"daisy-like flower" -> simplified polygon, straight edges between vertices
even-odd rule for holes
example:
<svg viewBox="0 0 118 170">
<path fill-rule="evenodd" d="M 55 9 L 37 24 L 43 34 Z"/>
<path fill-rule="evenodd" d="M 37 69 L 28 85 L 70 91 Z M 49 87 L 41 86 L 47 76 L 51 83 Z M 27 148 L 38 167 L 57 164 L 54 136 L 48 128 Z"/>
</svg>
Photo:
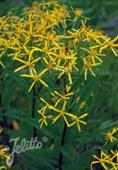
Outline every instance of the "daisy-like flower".
<svg viewBox="0 0 118 170">
<path fill-rule="evenodd" d="M 84 40 L 87 36 L 87 34 L 89 30 L 89 29 L 86 25 L 87 19 L 83 20 L 81 20 L 81 27 L 75 30 L 76 29 L 72 29 L 72 31 L 68 30 L 70 31 L 68 31 L 69 35 L 67 38 L 71 38 L 73 42 L 75 47 L 77 46 L 75 45 L 81 41 L 79 40 Z"/>
<path fill-rule="evenodd" d="M 29 53 L 28 60 L 26 61 L 23 59 L 16 57 L 15 60 L 23 64 L 23 65 L 15 69 L 14 72 L 17 72 L 22 70 L 26 68 L 30 68 L 29 69 L 31 73 L 33 69 L 35 65 L 35 64 L 41 60 L 41 57 L 34 58 L 33 55 L 34 52 L 37 51 L 37 48 L 35 48 L 31 50 L 27 53 Z"/>
<path fill-rule="evenodd" d="M 47 69 L 42 70 L 39 74 L 34 68 L 33 70 L 31 70 L 30 74 L 22 74 L 21 77 L 24 77 L 32 79 L 33 81 L 29 89 L 29 93 L 31 91 L 36 82 L 40 82 L 43 86 L 48 87 L 48 83 L 47 85 L 42 79 L 42 76 L 49 70 Z"/>
<path fill-rule="evenodd" d="M 41 52 L 42 52 L 48 56 L 51 57 L 51 56 L 55 56 L 56 58 L 57 54 L 55 52 L 55 50 L 58 48 L 54 46 L 55 47 L 50 47 L 48 41 L 46 39 L 44 42 L 44 46 L 41 48 L 36 48 Z"/>
<path fill-rule="evenodd" d="M 78 71 L 78 68 L 76 66 L 76 61 L 74 60 L 75 61 L 71 61 L 67 63 L 66 61 L 63 65 L 64 66 L 59 66 L 59 67 L 61 74 L 60 72 L 58 76 L 59 80 L 63 75 L 66 75 L 68 77 L 68 81 L 71 86 L 73 82 L 72 77 L 72 72 L 75 68 L 76 71 Z"/>
<path fill-rule="evenodd" d="M 82 115 L 78 117 L 79 116 L 74 116 L 72 119 L 73 122 L 70 124 L 70 127 L 74 125 L 75 124 L 77 124 L 77 127 L 79 133 L 81 131 L 81 127 L 80 124 L 86 125 L 88 123 L 82 120 L 82 119 L 88 116 L 88 114 L 86 113 Z"/>
<path fill-rule="evenodd" d="M 38 111 L 41 117 L 39 120 L 40 126 L 42 129 L 43 125 L 46 125 L 47 127 L 48 123 L 47 120 L 52 119 L 53 116 L 51 115 L 46 115 L 46 111 L 48 107 L 46 106 L 45 106 L 39 110 Z"/>
<path fill-rule="evenodd" d="M 98 164 L 100 164 L 104 170 L 108 170 L 108 165 L 110 165 L 114 168 L 115 168 L 115 163 L 111 161 L 113 160 L 111 159 L 110 155 L 108 155 L 103 151 L 101 151 L 100 156 L 101 157 L 99 157 L 95 155 L 93 155 L 93 156 L 95 160 L 96 161 L 92 161 L 91 166 L 91 170 L 93 170 L 93 165 Z M 117 170 L 117 169 L 113 169 L 116 170 Z"/>
<path fill-rule="evenodd" d="M 84 76 L 86 81 L 87 79 L 88 72 L 89 70 L 91 74 L 95 77 L 96 77 L 96 76 L 92 69 L 93 68 L 101 64 L 102 63 L 96 63 L 94 64 L 91 59 L 90 57 L 86 56 L 83 58 L 84 68 Z"/>
<path fill-rule="evenodd" d="M 117 49 L 118 45 L 117 40 L 118 42 L 118 36 L 117 36 L 113 39 L 109 37 L 105 36 L 103 36 L 103 38 L 104 42 L 99 44 L 100 45 L 96 45 L 91 48 L 96 48 L 100 49 L 100 53 L 102 53 L 102 51 L 106 49 L 110 49 L 115 56 L 117 56 L 118 54 L 118 50 Z"/>
<path fill-rule="evenodd" d="M 104 36 L 103 34 L 102 36 L 102 33 L 96 31 L 96 33 L 93 29 L 89 28 L 86 28 L 84 32 L 85 36 L 84 42 L 85 41 L 89 41 L 87 42 L 93 41 L 100 45 L 101 44 L 102 44 L 100 39 L 105 37 Z"/>
<path fill-rule="evenodd" d="M 55 112 L 55 113 L 59 113 L 58 114 L 55 118 L 53 116 L 53 122 L 52 120 L 53 125 L 60 117 L 64 117 L 63 118 L 68 127 L 70 126 L 68 121 L 66 117 L 67 116 L 72 117 L 74 116 L 70 113 L 68 113 L 65 111 L 66 105 L 66 100 L 63 104 L 62 109 L 58 109 L 54 106 L 50 104 L 42 98 L 41 97 L 41 101 L 43 101 L 49 109 Z"/>
<path fill-rule="evenodd" d="M 82 16 L 83 12 L 84 11 L 80 8 L 73 9 L 72 7 L 72 9 L 73 13 L 77 16 Z"/>
<path fill-rule="evenodd" d="M 67 117 L 72 118 L 75 116 L 71 113 L 69 113 L 65 111 L 67 102 L 65 100 L 62 107 L 63 108 L 59 110 L 59 108 L 57 111 L 58 115 L 54 118 L 52 123 L 54 124 L 61 116 L 63 118 L 68 128 L 69 127 L 70 127 L 69 121 L 68 121 Z"/>
<path fill-rule="evenodd" d="M 105 54 L 98 53 L 96 49 L 94 49 L 90 48 L 90 50 L 85 48 L 80 48 L 87 52 L 87 57 L 88 55 L 91 59 L 93 64 L 96 64 L 96 60 L 101 63 L 104 61 L 100 58 L 103 56 L 105 56 Z"/>
<path fill-rule="evenodd" d="M 118 128 L 113 128 L 113 129 L 105 134 L 105 138 L 106 142 L 105 144 L 107 144 L 108 142 L 112 142 L 111 143 L 115 141 L 116 141 L 116 137 L 114 135 L 118 132 Z"/>
</svg>

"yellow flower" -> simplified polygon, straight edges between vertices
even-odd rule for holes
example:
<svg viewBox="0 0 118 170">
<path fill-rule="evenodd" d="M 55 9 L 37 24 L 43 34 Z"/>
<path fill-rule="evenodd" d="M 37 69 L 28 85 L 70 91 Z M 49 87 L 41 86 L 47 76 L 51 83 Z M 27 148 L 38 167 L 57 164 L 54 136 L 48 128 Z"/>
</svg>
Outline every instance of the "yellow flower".
<svg viewBox="0 0 118 170">
<path fill-rule="evenodd" d="M 82 39 L 82 41 L 89 40 L 90 32 L 93 30 L 89 28 L 86 23 L 88 18 L 83 19 L 85 20 L 81 20 L 81 24 L 80 28 L 76 29 L 77 30 L 73 29 L 72 30 L 74 31 L 70 31 L 69 29 L 68 33 L 71 34 L 67 37 L 70 38 L 71 38 L 74 44 L 75 47 L 75 43 L 77 45 L 76 43 L 79 43 Z"/>
<path fill-rule="evenodd" d="M 118 132 L 118 128 L 113 128 L 112 131 L 107 132 L 105 136 L 106 142 L 105 144 L 109 142 L 109 141 L 112 142 L 113 142 L 117 139 L 113 136 L 117 133 L 115 132 Z"/>
<path fill-rule="evenodd" d="M 8 149 L 9 148 L 7 148 L 2 145 L 0 145 L 0 157 L 8 159 L 9 158 Z M 0 127 L 0 133 L 2 133 L 3 129 L 3 128 Z"/>
<path fill-rule="evenodd" d="M 51 48 L 50 49 L 49 44 L 47 40 L 44 41 L 44 46 L 41 48 L 37 48 L 38 50 L 44 53 L 50 57 L 51 59 L 51 56 L 55 56 L 56 58 L 57 54 L 55 54 L 55 49 L 56 51 L 57 47 Z"/>
<path fill-rule="evenodd" d="M 52 117 L 52 115 L 47 115 L 45 114 L 47 107 L 48 106 L 45 106 L 39 110 L 38 111 L 41 116 L 41 118 L 39 120 L 40 126 L 42 129 L 43 125 L 44 123 L 47 127 L 47 124 L 48 126 L 47 119 L 51 119 Z"/>
<path fill-rule="evenodd" d="M 55 91 L 51 93 L 52 96 L 56 98 L 57 95 L 59 98 L 56 102 L 55 104 L 55 108 L 61 101 L 65 102 L 65 101 L 70 99 L 70 98 L 73 94 L 73 92 L 70 92 L 63 95 L 56 91 Z"/>
<path fill-rule="evenodd" d="M 58 77 L 59 79 L 64 75 L 66 74 L 68 77 L 69 83 L 72 84 L 72 82 L 73 84 L 71 75 L 72 69 L 72 65 L 70 65 L 72 64 L 68 65 L 65 67 L 60 67 L 62 68 L 62 72 L 60 73 Z"/>
<path fill-rule="evenodd" d="M 79 8 L 73 9 L 72 7 L 73 13 L 77 16 L 82 16 L 83 12 L 83 10 Z"/>
<path fill-rule="evenodd" d="M 2 145 L 0 145 L 0 158 L 5 159 L 5 160 L 10 159 L 10 156 L 8 152 L 9 150 L 10 149 Z M 3 169 L 7 169 L 6 165 L 0 165 L 0 169 L 2 170 Z M 4 129 L 0 127 L 0 134 L 3 130 Z"/>
<path fill-rule="evenodd" d="M 112 160 L 116 160 L 117 165 L 118 167 L 118 151 L 115 151 L 111 150 L 112 156 Z"/>
<path fill-rule="evenodd" d="M 46 106 L 45 106 L 40 110 L 45 112 L 45 108 L 46 110 L 47 108 L 53 111 L 57 114 L 58 112 L 58 114 L 55 118 L 55 113 L 54 116 L 52 118 L 53 121 L 52 122 L 53 125 L 56 121 L 57 122 L 58 119 L 63 118 L 63 119 L 65 122 L 68 128 L 69 127 L 70 127 L 76 124 L 77 124 L 78 131 L 81 131 L 80 124 L 80 123 L 86 125 L 87 123 L 85 121 L 81 120 L 83 118 L 87 116 L 88 114 L 86 113 L 82 115 L 79 117 L 76 116 L 72 113 L 66 112 L 66 109 L 67 101 L 66 101 L 70 95 L 72 95 L 70 92 L 69 96 L 62 96 L 65 98 L 61 99 L 62 101 L 63 100 L 62 108 L 60 109 L 58 109 L 54 104 L 54 106 L 50 104 L 46 101 L 44 100 L 46 99 L 41 98 L 41 102 L 42 101 L 44 102 Z M 42 117 L 41 121 L 45 119 L 46 122 L 46 117 L 44 117 L 44 112 L 43 114 L 43 119 Z M 47 122 L 44 123 L 47 124 Z M 60 97 L 62 97 L 61 95 Z M 60 99 L 59 101 L 60 103 Z"/>
<path fill-rule="evenodd" d="M 61 110 L 58 109 L 44 100 L 42 97 L 41 100 L 46 104 L 46 108 L 47 107 L 51 110 L 56 111 L 54 112 L 58 113 L 58 117 L 57 115 L 54 119 L 53 117 L 53 123 L 52 121 L 53 125 L 60 117 L 63 117 L 65 122 L 69 128 L 69 123 L 66 117 L 67 116 L 74 116 L 72 114 L 65 112 L 66 102 L 64 102 Z"/>
<path fill-rule="evenodd" d="M 86 117 L 87 116 L 89 115 L 86 113 L 82 115 L 78 117 L 79 116 L 74 116 L 72 119 L 73 122 L 69 125 L 72 126 L 75 124 L 77 124 L 78 131 L 80 132 L 81 130 L 80 124 L 82 124 L 86 125 L 88 123 L 84 122 L 86 121 L 80 120 Z"/>
<path fill-rule="evenodd" d="M 106 48 L 110 48 L 114 55 L 117 56 L 118 54 L 118 53 L 117 49 L 114 48 L 118 47 L 118 43 L 116 43 L 118 39 L 118 36 L 117 36 L 113 39 L 109 38 L 105 39 L 105 41 L 102 48 L 101 47 L 100 52 L 102 52 L 102 50 Z"/>
<path fill-rule="evenodd" d="M 14 71 L 17 72 L 28 67 L 30 71 L 30 73 L 33 69 L 35 65 L 35 63 L 39 62 L 40 59 L 41 61 L 41 57 L 37 57 L 36 60 L 32 55 L 34 54 L 32 53 L 38 50 L 34 48 L 35 49 L 30 50 L 29 53 L 28 59 L 29 60 L 25 61 L 22 59 L 15 57 L 15 60 L 23 64 L 23 65 L 15 69 Z"/>
<path fill-rule="evenodd" d="M 53 43 L 51 44 L 55 45 L 55 47 L 60 48 L 59 43 L 60 38 L 64 37 L 62 36 L 57 35 L 52 32 L 47 32 L 46 36 L 40 35 L 38 36 L 41 37 L 45 42 L 45 48 L 44 46 L 45 49 L 48 48 L 46 43 L 50 43 L 48 44 Z"/>
<path fill-rule="evenodd" d="M 14 44 L 13 44 L 9 47 L 12 51 L 13 49 L 12 53 L 8 54 L 8 56 L 12 58 L 14 60 L 17 58 L 21 58 L 25 56 L 29 56 L 29 49 L 27 49 L 26 45 L 28 44 L 29 40 L 29 39 L 24 42 L 24 44 L 20 43 L 20 42 L 17 38 L 13 38 Z"/>
<path fill-rule="evenodd" d="M 41 98 L 40 99 L 44 104 L 45 102 L 45 104 L 48 108 L 48 109 L 52 110 L 56 112 L 59 110 L 57 109 L 52 105 L 48 103 L 45 99 Z"/>
<path fill-rule="evenodd" d="M 102 152 L 101 150 L 100 157 L 98 157 L 95 155 L 92 156 L 95 158 L 95 161 L 92 161 L 91 166 L 91 170 L 93 170 L 93 165 L 98 164 L 99 164 L 105 169 L 103 170 L 108 170 L 108 166 L 106 165 L 110 164 L 108 165 L 112 165 L 113 169 L 115 167 L 115 163 L 111 161 L 113 160 L 110 158 L 110 155 L 107 155 L 103 150 Z M 116 170 L 115 168 L 114 170 Z"/>
<path fill-rule="evenodd" d="M 85 33 L 86 38 L 83 40 L 86 41 L 86 40 L 90 42 L 91 40 L 94 41 L 99 44 L 103 44 L 101 42 L 101 38 L 105 37 L 104 36 L 104 34 L 103 36 L 101 32 L 101 34 L 96 31 L 94 31 L 94 30 L 89 28 L 85 28 L 85 30 L 83 30 L 84 35 Z"/>
<path fill-rule="evenodd" d="M 91 58 L 93 64 L 96 64 L 96 60 L 100 62 L 101 63 L 104 61 L 99 57 L 106 56 L 104 54 L 98 53 L 96 49 L 94 49 L 90 48 L 90 50 L 85 48 L 80 48 L 87 52 L 87 56 Z"/>
<path fill-rule="evenodd" d="M 22 74 L 21 77 L 24 77 L 33 79 L 33 81 L 29 89 L 29 93 L 33 87 L 37 81 L 38 82 L 39 82 L 46 87 L 48 87 L 48 85 L 40 78 L 49 70 L 45 69 L 43 70 L 39 73 L 36 73 L 38 72 L 34 69 L 29 73 L 31 74 Z"/>
<path fill-rule="evenodd" d="M 113 39 L 109 38 L 111 37 L 103 36 L 103 38 L 101 38 L 105 41 L 104 42 L 98 45 L 93 46 L 92 48 L 99 48 L 100 49 L 100 53 L 102 53 L 102 51 L 108 48 L 108 49 L 112 49 L 111 50 L 116 57 L 118 54 L 118 52 L 116 48 L 118 47 L 118 43 L 116 43 L 118 39 L 118 36 L 117 36 Z"/>
<path fill-rule="evenodd" d="M 67 38 L 71 38 L 74 44 L 78 43 L 80 41 L 81 35 L 80 29 L 76 29 L 78 30 L 68 31 L 69 35 Z"/>
<path fill-rule="evenodd" d="M 86 81 L 87 79 L 88 71 L 90 71 L 93 76 L 96 77 L 96 76 L 92 69 L 93 68 L 102 63 L 94 63 L 96 64 L 92 63 L 91 58 L 87 56 L 88 57 L 84 57 L 83 59 L 84 65 L 84 76 Z"/>
<path fill-rule="evenodd" d="M 64 25 L 65 27 L 66 23 L 68 17 L 69 19 L 69 11 L 68 13 L 66 5 L 60 5 L 62 6 L 58 5 L 58 7 L 54 8 L 54 10 L 52 14 L 50 15 L 50 19 L 53 24 L 54 22 L 54 25 L 58 25 L 60 23 Z"/>
<path fill-rule="evenodd" d="M 60 71 L 61 70 L 58 66 L 57 62 L 54 60 L 56 59 L 51 56 L 50 55 L 48 59 L 44 57 L 42 59 L 46 65 L 46 68 L 49 70 L 56 70 Z"/>
<path fill-rule="evenodd" d="M 8 148 L 6 148 L 2 145 L 0 145 L 0 157 L 8 159 L 9 157 L 8 153 L 6 152 L 8 152 Z"/>
<path fill-rule="evenodd" d="M 58 115 L 54 118 L 52 123 L 54 124 L 60 117 L 63 117 L 64 120 L 68 128 L 69 126 L 70 128 L 70 125 L 67 119 L 67 117 L 74 118 L 74 115 L 65 111 L 67 102 L 65 100 L 62 107 L 63 108 L 59 110 L 59 108 L 57 111 Z"/>
<path fill-rule="evenodd" d="M 66 62 L 62 65 L 64 66 L 60 66 L 57 68 L 59 68 L 61 72 L 58 76 L 59 80 L 63 75 L 67 75 L 68 79 L 70 85 L 72 85 L 73 81 L 72 80 L 72 76 L 71 75 L 73 70 L 76 69 L 74 70 L 78 71 L 78 68 L 76 66 L 76 61 L 75 60 L 73 61 L 69 61 L 68 63 Z"/>
<path fill-rule="evenodd" d="M 66 47 L 62 47 L 61 49 L 60 47 L 60 53 L 57 57 L 58 61 L 58 65 L 60 65 L 62 61 L 67 61 L 65 62 L 69 61 L 67 62 L 72 62 L 74 66 L 74 63 L 77 59 L 76 55 L 78 54 L 76 53 L 72 53 L 71 51 L 69 55 L 69 52 L 66 52 Z M 68 50 L 67 49 L 67 51 L 68 51 Z"/>
<path fill-rule="evenodd" d="M 53 125 L 60 117 L 64 117 L 63 118 L 67 126 L 70 127 L 69 123 L 66 117 L 66 116 L 73 117 L 74 117 L 73 114 L 69 113 L 65 111 L 66 105 L 66 101 L 64 101 L 62 108 L 63 109 L 58 109 L 54 106 L 50 104 L 42 98 L 41 97 L 41 101 L 43 101 L 49 109 L 59 114 L 54 118 L 53 119 L 53 123 L 52 121 Z"/>
</svg>

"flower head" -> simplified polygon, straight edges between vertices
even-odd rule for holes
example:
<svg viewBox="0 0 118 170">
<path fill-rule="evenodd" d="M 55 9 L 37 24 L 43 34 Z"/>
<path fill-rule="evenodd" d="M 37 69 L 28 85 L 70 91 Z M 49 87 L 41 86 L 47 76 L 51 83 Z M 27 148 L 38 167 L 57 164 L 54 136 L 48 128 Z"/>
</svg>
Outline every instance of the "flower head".
<svg viewBox="0 0 118 170">
<path fill-rule="evenodd" d="M 105 144 L 109 142 L 113 142 L 116 141 L 116 137 L 114 135 L 118 132 L 118 128 L 113 128 L 112 130 L 107 132 L 105 136 L 106 142 Z"/>
</svg>

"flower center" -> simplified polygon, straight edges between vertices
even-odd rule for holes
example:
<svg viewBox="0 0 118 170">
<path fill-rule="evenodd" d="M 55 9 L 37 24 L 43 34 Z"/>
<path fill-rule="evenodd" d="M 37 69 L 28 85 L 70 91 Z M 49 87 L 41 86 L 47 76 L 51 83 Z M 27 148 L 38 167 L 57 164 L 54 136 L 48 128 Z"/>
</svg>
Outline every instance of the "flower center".
<svg viewBox="0 0 118 170">
<path fill-rule="evenodd" d="M 33 64 L 29 61 L 27 61 L 26 64 L 26 66 L 31 66 Z"/>
<path fill-rule="evenodd" d="M 34 75 L 33 79 L 36 81 L 40 80 L 39 79 L 39 75 Z"/>
</svg>

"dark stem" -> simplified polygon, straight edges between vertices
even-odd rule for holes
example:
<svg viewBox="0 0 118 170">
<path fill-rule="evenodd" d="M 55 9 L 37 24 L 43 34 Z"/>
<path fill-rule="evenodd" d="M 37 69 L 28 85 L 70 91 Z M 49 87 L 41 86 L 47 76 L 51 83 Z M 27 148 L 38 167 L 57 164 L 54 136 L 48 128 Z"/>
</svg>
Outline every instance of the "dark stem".
<svg viewBox="0 0 118 170">
<path fill-rule="evenodd" d="M 67 126 L 65 122 L 64 125 L 61 138 L 61 147 L 63 147 L 65 142 L 65 138 L 67 129 Z M 60 150 L 58 162 L 58 170 L 62 170 L 63 160 L 63 155 L 61 151 L 62 150 Z M 66 86 L 65 88 L 66 81 L 66 77 L 65 74 L 63 78 L 64 82 L 63 81 L 64 85 L 64 92 L 66 95 Z"/>
<path fill-rule="evenodd" d="M 64 122 L 64 126 L 61 138 L 61 147 L 65 146 L 64 145 L 65 139 L 67 128 L 66 122 L 65 124 Z M 58 162 L 58 170 L 62 170 L 63 159 L 63 155 L 61 151 L 60 152 Z"/>
<path fill-rule="evenodd" d="M 33 93 L 32 106 L 32 118 L 35 118 L 35 114 L 36 102 L 36 90 L 34 85 L 33 89 Z M 35 127 L 33 127 L 33 137 L 35 138 L 37 136 L 37 132 Z"/>
<path fill-rule="evenodd" d="M 2 116 L 3 117 L 3 125 L 4 127 L 8 127 L 8 121 L 7 121 L 7 118 L 5 114 L 5 111 L 3 107 L 3 102 L 2 102 L 2 92 L 0 93 L 0 108 L 1 108 L 1 112 L 2 112 L 3 116 Z M 4 84 L 3 84 L 4 82 L 2 77 L 0 78 L 0 87 L 3 87 Z M 2 89 L 0 91 L 2 91 Z M 2 75 L 1 75 L 2 76 Z"/>
</svg>

